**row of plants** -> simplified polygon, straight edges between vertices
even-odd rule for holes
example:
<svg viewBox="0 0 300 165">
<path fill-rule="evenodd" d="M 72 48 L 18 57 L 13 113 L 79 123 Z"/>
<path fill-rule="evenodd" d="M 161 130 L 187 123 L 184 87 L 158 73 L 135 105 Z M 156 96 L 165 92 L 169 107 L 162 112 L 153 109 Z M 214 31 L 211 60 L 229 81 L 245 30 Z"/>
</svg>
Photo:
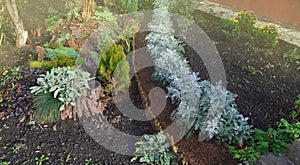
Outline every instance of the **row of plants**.
<svg viewBox="0 0 300 165">
<path fill-rule="evenodd" d="M 253 38 L 255 42 L 260 44 L 260 45 L 264 44 L 263 45 L 275 47 L 278 43 L 279 39 L 279 32 L 278 28 L 274 25 L 269 24 L 260 26 L 257 26 L 257 18 L 255 14 L 253 12 L 249 11 L 239 11 L 236 16 L 230 19 L 224 19 L 222 20 L 227 30 L 223 30 L 223 31 L 227 36 L 236 38 L 240 38 L 241 34 L 243 33 L 247 34 Z"/>
<path fill-rule="evenodd" d="M 158 80 L 161 84 L 165 84 L 168 91 L 168 96 L 171 100 L 173 104 L 178 105 L 172 116 L 178 125 L 184 128 L 189 128 L 193 127 L 200 137 L 206 135 L 202 140 L 211 139 L 217 131 L 219 135 L 222 130 L 218 130 L 220 121 L 224 121 L 223 124 L 228 126 L 229 120 L 238 119 L 241 121 L 233 123 L 241 123 L 239 126 L 243 128 L 241 132 L 231 133 L 233 135 L 238 139 L 239 138 L 238 134 L 246 130 L 246 135 L 251 133 L 251 126 L 243 127 L 248 119 L 243 117 L 237 111 L 234 101 L 236 96 L 222 87 L 220 82 L 215 85 L 213 85 L 207 81 L 199 81 L 197 73 L 193 73 L 187 61 L 184 57 L 183 47 L 180 41 L 174 38 L 173 34 L 172 23 L 168 14 L 168 2 L 163 6 L 158 0 L 156 4 L 157 10 L 154 9 L 153 20 L 149 25 L 149 30 L 152 32 L 147 36 L 148 48 L 156 67 L 153 76 L 153 80 Z M 222 117 L 225 112 L 235 117 L 229 119 Z M 242 143 L 243 139 L 242 137 L 240 140 L 235 140 Z M 159 23 L 164 22 L 164 25 Z"/>
<path fill-rule="evenodd" d="M 187 61 L 184 57 L 184 49 L 181 41 L 177 40 L 173 35 L 174 31 L 172 27 L 172 22 L 168 11 L 169 1 L 163 1 L 157 0 L 154 4 L 155 7 L 151 23 L 149 25 L 149 29 L 151 32 L 146 38 L 148 42 L 147 46 L 151 56 L 155 64 L 155 72 L 152 77 L 154 81 L 158 81 L 160 85 L 164 85 L 168 89 L 168 94 L 173 104 L 177 105 L 177 109 L 172 113 L 172 119 L 185 131 L 192 130 L 191 133 L 197 133 L 200 140 L 204 140 L 211 139 L 216 133 L 225 139 L 229 139 L 233 142 L 242 142 L 248 138 L 252 130 L 251 127 L 247 123 L 247 118 L 244 117 L 236 111 L 234 102 L 234 95 L 222 88 L 220 84 L 213 86 L 207 81 L 200 82 L 197 73 L 193 73 L 190 68 Z M 224 113 L 224 103 L 227 103 L 226 106 L 229 110 L 227 112 L 227 119 Z M 230 125 L 231 129 L 225 129 Z M 138 161 L 143 162 L 143 158 Z M 223 120 L 220 120 L 223 115 Z"/>
<path fill-rule="evenodd" d="M 286 152 L 290 143 L 300 137 L 300 122 L 296 122 L 291 124 L 284 119 L 279 122 L 277 129 L 270 128 L 266 131 L 258 129 L 254 129 L 253 126 L 248 124 L 248 119 L 238 112 L 235 102 L 236 95 L 228 91 L 222 87 L 220 82 L 214 85 L 205 80 L 200 82 L 197 73 L 192 72 L 188 63 L 184 56 L 182 42 L 173 36 L 174 31 L 172 28 L 172 24 L 168 10 L 169 1 L 164 1 L 156 0 L 154 3 L 155 8 L 153 14 L 152 21 L 149 25 L 150 34 L 146 38 L 148 43 L 147 46 L 151 56 L 155 64 L 155 71 L 152 76 L 153 80 L 158 82 L 162 86 L 166 87 L 168 93 L 167 95 L 177 107 L 171 117 L 184 132 L 190 130 L 187 137 L 196 134 L 200 140 L 208 140 L 214 137 L 231 145 L 229 149 L 234 154 L 234 158 L 244 161 L 249 161 L 252 165 L 262 155 L 271 152 L 276 155 L 280 152 Z M 145 163 L 152 164 L 176 164 L 178 159 L 168 145 L 165 145 L 158 140 L 163 136 L 159 134 L 150 136 L 146 135 L 144 139 L 137 143 L 136 156 L 133 160 L 138 160 Z M 252 13 L 241 13 L 235 18 L 230 21 L 237 23 L 234 28 L 240 32 L 247 32 L 252 33 L 256 19 Z M 270 39 L 271 46 L 275 46 L 278 41 L 278 32 L 276 37 Z M 154 143 L 163 145 L 150 145 Z"/>
</svg>

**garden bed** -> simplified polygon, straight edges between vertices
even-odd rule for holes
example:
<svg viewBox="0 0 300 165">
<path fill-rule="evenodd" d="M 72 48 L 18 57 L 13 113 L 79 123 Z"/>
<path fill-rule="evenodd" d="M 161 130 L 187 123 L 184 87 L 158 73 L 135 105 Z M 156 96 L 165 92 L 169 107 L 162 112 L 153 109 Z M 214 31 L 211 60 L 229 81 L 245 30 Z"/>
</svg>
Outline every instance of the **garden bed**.
<svg viewBox="0 0 300 165">
<path fill-rule="evenodd" d="M 238 110 L 244 115 L 250 118 L 249 123 L 259 129 L 266 130 L 270 127 L 275 128 L 277 122 L 284 118 L 292 122 L 295 120 L 291 118 L 291 112 L 295 110 L 294 102 L 299 92 L 299 76 L 296 63 L 290 60 L 284 59 L 282 55 L 296 47 L 281 40 L 276 48 L 262 46 L 256 43 L 247 36 L 243 36 L 240 40 L 228 39 L 222 31 L 222 23 L 219 21 L 220 19 L 196 10 L 195 15 L 200 17 L 204 16 L 207 23 L 201 27 L 215 43 L 224 64 L 228 83 L 227 89 L 232 92 L 238 95 L 237 100 Z M 232 156 L 227 150 L 228 148 L 216 143 L 218 141 L 203 142 L 199 142 L 195 135 L 190 138 L 181 140 L 177 145 L 179 153 L 183 154 L 187 161 L 191 164 L 237 164 L 236 160 L 232 160 Z M 204 64 L 195 51 L 190 46 L 185 46 L 185 55 L 189 60 L 193 71 L 200 73 L 201 80 L 209 79 L 208 73 Z M 154 68 L 147 68 L 138 72 L 138 78 L 140 81 L 141 87 L 147 96 L 153 88 L 160 87 L 157 83 L 152 81 L 150 75 L 154 74 Z M 173 122 L 170 118 L 171 114 L 176 108 L 168 98 L 163 112 L 157 118 L 163 130 Z M 143 33 L 136 36 L 136 50 L 146 46 L 145 38 L 147 34 Z M 137 54 L 136 61 L 151 60 L 149 55 L 147 60 L 143 59 L 139 59 Z M 245 68 L 249 67 L 255 68 L 255 72 L 251 72 Z M 155 110 L 155 107 L 150 108 Z"/>
<path fill-rule="evenodd" d="M 299 92 L 300 78 L 295 61 L 283 58 L 283 54 L 295 48 L 294 46 L 282 41 L 275 48 L 262 46 L 256 43 L 248 36 L 243 36 L 238 40 L 230 38 L 223 33 L 223 25 L 219 18 L 196 11 L 194 14 L 197 20 L 202 20 L 200 26 L 214 42 L 219 52 L 225 68 L 228 83 L 226 88 L 230 91 L 238 95 L 236 103 L 240 113 L 250 118 L 249 123 L 258 128 L 265 130 L 270 126 L 274 127 L 276 123 L 282 118 L 293 121 L 289 114 L 294 110 L 294 102 Z M 1 113 L 0 125 L 2 125 L 1 129 L 0 144 L 1 148 L 0 153 L 0 159 L 2 162 L 6 161 L 12 164 L 33 164 L 45 158 L 44 162 L 51 164 L 82 164 L 86 163 L 109 164 L 138 164 L 130 162 L 131 157 L 117 154 L 106 149 L 94 141 L 84 130 L 79 121 L 66 120 L 55 123 L 49 123 L 41 125 L 37 123 L 28 123 L 28 120 L 21 122 L 18 114 L 13 117 L 8 117 L 10 113 Z M 203 142 L 199 142 L 195 135 L 188 139 L 184 138 L 177 144 L 178 150 L 189 164 L 237 164 L 238 162 L 232 158 L 227 149 L 215 141 Z M 134 135 L 153 134 L 155 131 L 150 122 L 140 122 L 132 120 L 122 114 L 116 107 L 112 101 L 105 102 L 106 106 L 104 113 L 110 123 L 123 132 Z M 147 68 L 137 72 L 138 82 L 134 77 L 131 81 L 130 94 L 132 102 L 139 108 L 144 107 L 138 88 L 140 87 L 145 92 L 142 97 L 147 96 L 153 87 L 160 87 L 157 83 L 152 81 L 151 78 L 154 68 Z M 206 69 L 198 55 L 192 48 L 185 46 L 185 55 L 189 60 L 193 71 L 200 73 L 201 80 L 205 80 L 209 78 Z M 164 129 L 171 123 L 170 115 L 176 107 L 167 98 L 167 104 L 162 114 L 158 115 L 158 121 Z M 147 33 L 137 33 L 135 43 L 135 50 L 146 46 L 145 37 Z M 135 60 L 139 63 L 138 54 Z M 0 112 L 6 112 L 2 108 Z"/>
<path fill-rule="evenodd" d="M 35 164 L 44 154 L 44 158 L 48 158 L 50 160 L 44 160 L 44 163 L 53 164 L 109 164 L 139 164 L 137 163 L 130 163 L 131 157 L 117 154 L 105 148 L 93 140 L 83 127 L 79 121 L 74 121 L 70 119 L 54 123 L 41 124 L 31 124 L 27 121 L 20 123 L 19 117 L 10 117 L 6 116 L 1 118 L 0 123 L 1 127 L 0 132 L 0 144 L 1 148 L 0 153 L 0 158 L 1 162 L 11 162 L 11 164 Z M 154 131 L 150 122 L 143 122 L 131 120 L 120 112 L 113 102 L 109 101 L 106 104 L 104 115 L 111 124 L 120 131 L 133 135 L 140 136 L 144 134 L 152 134 Z M 138 92 L 138 87 L 135 78 L 133 78 L 130 90 L 134 105 L 142 109 L 143 107 L 142 101 Z M 84 120 L 87 121 L 92 121 L 92 116 Z"/>
</svg>

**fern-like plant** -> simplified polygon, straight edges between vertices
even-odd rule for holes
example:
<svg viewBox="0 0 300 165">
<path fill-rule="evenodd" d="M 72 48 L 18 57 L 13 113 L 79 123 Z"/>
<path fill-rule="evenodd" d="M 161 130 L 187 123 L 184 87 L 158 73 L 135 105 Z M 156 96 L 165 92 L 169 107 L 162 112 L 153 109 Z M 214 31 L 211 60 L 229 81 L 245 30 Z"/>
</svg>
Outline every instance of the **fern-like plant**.
<svg viewBox="0 0 300 165">
<path fill-rule="evenodd" d="M 112 29 L 116 29 L 118 27 L 117 22 L 116 23 L 117 18 L 108 8 L 99 6 L 100 7 L 97 7 L 95 11 L 94 16 L 92 16 L 92 19 L 99 21 L 101 21 L 105 25 L 110 28 Z"/>
</svg>

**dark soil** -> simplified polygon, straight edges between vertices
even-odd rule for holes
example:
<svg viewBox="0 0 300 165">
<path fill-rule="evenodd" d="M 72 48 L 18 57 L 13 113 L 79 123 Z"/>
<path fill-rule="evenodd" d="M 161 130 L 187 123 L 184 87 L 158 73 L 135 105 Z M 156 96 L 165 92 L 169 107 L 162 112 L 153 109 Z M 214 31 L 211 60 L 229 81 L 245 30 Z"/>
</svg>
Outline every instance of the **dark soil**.
<svg viewBox="0 0 300 165">
<path fill-rule="evenodd" d="M 91 164 L 138 164 L 129 162 L 132 157 L 117 154 L 103 147 L 92 139 L 82 126 L 79 121 L 67 120 L 56 123 L 43 124 L 43 125 L 36 124 L 32 127 L 26 122 L 21 123 L 17 117 L 3 117 L 0 121 L 1 128 L 0 130 L 1 134 L 0 147 L 1 145 L 0 154 L 0 161 L 2 162 L 6 161 L 12 164 L 35 164 L 36 158 L 40 158 L 43 154 L 50 159 L 43 163 L 52 164 L 84 164 L 88 162 Z M 141 122 L 132 120 L 122 114 L 116 107 L 114 103 L 108 102 L 104 114 L 109 122 L 116 128 L 121 131 L 132 135 L 141 136 L 144 134 L 153 134 L 154 132 L 151 122 Z M 131 95 L 134 96 L 134 105 L 142 109 L 143 105 L 140 99 L 135 79 L 133 77 L 132 85 L 130 88 Z M 92 121 L 92 119 L 85 119 L 85 121 Z M 16 148 L 20 148 L 15 153 Z"/>
<path fill-rule="evenodd" d="M 238 162 L 232 159 L 232 157 L 227 150 L 227 149 L 220 145 L 218 145 L 212 141 L 206 142 L 200 142 L 196 136 L 192 136 L 190 139 L 185 137 L 176 144 L 178 148 L 178 152 L 183 155 L 185 159 L 188 163 L 193 165 L 226 164 L 237 164 Z M 140 81 L 141 86 L 147 97 L 151 90 L 156 87 L 161 87 L 157 83 L 151 80 L 151 76 L 154 71 L 153 67 L 143 69 L 138 72 L 138 78 Z M 166 105 L 163 111 L 157 118 L 162 128 L 162 129 L 166 129 L 172 122 L 170 118 L 172 111 L 175 110 L 176 106 L 172 105 L 170 99 L 166 99 Z M 136 36 L 137 49 L 142 47 L 146 46 L 144 40 L 146 33 L 141 34 Z M 139 62 L 144 59 L 145 56 L 151 60 L 151 56 L 150 58 L 149 55 L 145 55 L 142 60 L 137 57 L 135 58 L 137 62 Z M 152 105 L 151 106 L 151 110 L 154 111 L 158 108 Z M 191 52 L 187 51 L 185 52 L 189 54 Z"/>
<path fill-rule="evenodd" d="M 250 118 L 250 123 L 257 127 L 265 130 L 269 126 L 274 127 L 276 123 L 282 118 L 291 120 L 290 113 L 295 110 L 294 103 L 298 94 L 300 93 L 299 87 L 300 83 L 300 75 L 295 60 L 283 58 L 284 53 L 297 47 L 281 40 L 275 48 L 260 46 L 265 44 L 263 43 L 256 44 L 250 37 L 245 36 L 238 40 L 233 38 L 227 39 L 222 30 L 222 24 L 220 24 L 220 19 L 198 11 L 195 16 L 203 15 L 208 23 L 201 27 L 215 43 L 223 62 L 225 68 L 227 79 L 227 89 L 232 92 L 238 95 L 237 102 L 239 112 Z M 193 71 L 199 71 L 201 75 L 204 66 L 197 65 L 197 61 L 190 60 Z M 252 74 L 245 70 L 248 65 L 254 68 L 259 72 Z M 187 53 L 187 58 L 193 58 L 193 54 Z"/>
<path fill-rule="evenodd" d="M 220 19 L 204 13 L 197 11 L 194 16 L 203 16 L 206 21 L 204 26 L 200 24 L 201 27 L 215 44 L 218 50 L 224 65 L 226 73 L 227 85 L 228 90 L 238 95 L 237 102 L 239 112 L 250 118 L 249 123 L 258 128 L 265 130 L 269 127 L 275 127 L 277 122 L 282 118 L 292 121 L 290 113 L 295 110 L 294 103 L 296 98 L 299 93 L 300 77 L 295 61 L 283 58 L 283 54 L 296 47 L 281 40 L 276 48 L 266 47 L 264 43 L 256 43 L 248 36 L 243 36 L 239 39 L 227 38 L 222 31 L 223 26 L 220 22 Z M 177 145 L 179 150 L 191 164 L 237 164 L 224 148 L 213 142 L 199 142 L 194 135 L 192 138 L 180 141 Z M 206 68 L 202 61 L 194 50 L 190 46 L 185 46 L 185 54 L 191 64 L 192 70 L 199 73 L 202 80 L 209 78 Z M 138 74 L 141 85 L 147 96 L 153 87 L 159 87 L 159 85 L 152 81 L 150 77 L 154 70 L 153 68 L 142 69 Z M 168 99 L 167 104 L 163 112 L 159 115 L 158 119 L 162 127 L 165 128 L 171 124 L 170 115 L 176 107 L 172 105 Z M 136 36 L 137 49 L 147 46 L 144 40 L 146 33 Z M 250 66 L 258 71 L 255 73 L 251 73 L 244 68 Z"/>
</svg>

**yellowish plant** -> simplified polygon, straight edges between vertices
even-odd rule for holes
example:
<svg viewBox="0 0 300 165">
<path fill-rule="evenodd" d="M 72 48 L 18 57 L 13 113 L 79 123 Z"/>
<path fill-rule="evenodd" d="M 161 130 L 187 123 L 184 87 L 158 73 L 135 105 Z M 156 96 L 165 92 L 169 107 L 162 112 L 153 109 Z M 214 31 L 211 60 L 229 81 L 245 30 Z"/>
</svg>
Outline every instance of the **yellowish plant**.
<svg viewBox="0 0 300 165">
<path fill-rule="evenodd" d="M 235 29 L 239 32 L 243 32 L 252 33 L 255 28 L 255 24 L 257 23 L 257 18 L 253 12 L 251 11 L 240 11 L 236 16 L 230 19 L 234 24 L 235 22 Z"/>
<path fill-rule="evenodd" d="M 263 38 L 273 47 L 274 47 L 278 44 L 279 38 L 279 30 L 276 26 L 271 24 L 266 24 L 268 25 L 258 26 L 260 27 L 256 28 L 255 33 L 255 37 L 258 38 Z"/>
</svg>

